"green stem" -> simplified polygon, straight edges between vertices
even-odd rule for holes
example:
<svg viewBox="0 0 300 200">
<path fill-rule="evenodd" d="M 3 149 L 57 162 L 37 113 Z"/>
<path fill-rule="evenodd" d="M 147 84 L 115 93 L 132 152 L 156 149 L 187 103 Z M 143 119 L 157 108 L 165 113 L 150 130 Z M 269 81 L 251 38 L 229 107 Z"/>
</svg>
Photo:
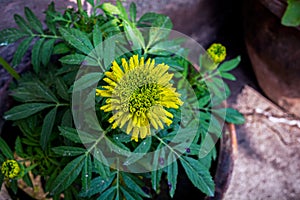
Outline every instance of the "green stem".
<svg viewBox="0 0 300 200">
<path fill-rule="evenodd" d="M 82 13 L 83 11 L 83 9 L 81 0 L 77 0 L 77 4 L 79 13 Z"/>
<path fill-rule="evenodd" d="M 21 78 L 20 77 L 18 73 L 14 70 L 12 66 L 10 66 L 1 56 L 0 58 L 0 63 L 7 72 L 13 77 L 17 80 Z"/>
<path fill-rule="evenodd" d="M 38 34 L 32 34 L 33 37 L 50 38 L 53 39 L 64 39 L 60 36 L 52 35 Z"/>
</svg>

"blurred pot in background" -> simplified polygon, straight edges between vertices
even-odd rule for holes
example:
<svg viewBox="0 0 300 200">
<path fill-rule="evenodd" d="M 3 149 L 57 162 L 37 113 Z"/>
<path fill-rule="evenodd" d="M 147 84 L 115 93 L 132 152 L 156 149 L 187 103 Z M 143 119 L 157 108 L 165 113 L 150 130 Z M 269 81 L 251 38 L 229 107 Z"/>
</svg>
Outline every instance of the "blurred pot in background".
<svg viewBox="0 0 300 200">
<path fill-rule="evenodd" d="M 260 86 L 266 95 L 269 98 L 288 112 L 297 116 L 300 117 L 300 89 L 299 85 L 300 65 L 300 26 L 290 27 L 283 25 L 281 20 L 287 8 L 287 0 L 271 0 L 267 1 L 263 0 L 254 0 L 252 1 L 245 1 L 244 10 L 244 20 L 245 40 L 250 59 L 251 60 L 256 77 Z M 300 10 L 295 13 L 300 12 Z"/>
</svg>

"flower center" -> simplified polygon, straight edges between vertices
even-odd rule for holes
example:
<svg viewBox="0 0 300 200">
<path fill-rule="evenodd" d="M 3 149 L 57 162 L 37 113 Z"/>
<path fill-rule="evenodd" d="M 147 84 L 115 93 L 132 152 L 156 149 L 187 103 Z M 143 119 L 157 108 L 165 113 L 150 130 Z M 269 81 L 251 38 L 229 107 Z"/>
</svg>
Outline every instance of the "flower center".
<svg viewBox="0 0 300 200">
<path fill-rule="evenodd" d="M 129 109 L 130 113 L 134 114 L 134 113 L 138 116 L 139 116 L 143 113 L 144 115 L 153 105 L 157 104 L 156 103 L 159 99 L 159 90 L 157 84 L 145 84 L 144 86 L 140 87 L 133 92 L 129 99 Z"/>
</svg>

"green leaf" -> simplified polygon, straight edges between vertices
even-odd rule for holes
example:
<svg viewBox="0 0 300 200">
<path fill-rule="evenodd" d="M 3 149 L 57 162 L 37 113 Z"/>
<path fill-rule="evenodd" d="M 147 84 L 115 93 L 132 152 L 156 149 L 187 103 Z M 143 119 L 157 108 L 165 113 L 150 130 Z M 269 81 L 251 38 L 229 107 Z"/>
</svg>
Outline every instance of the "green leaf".
<svg viewBox="0 0 300 200">
<path fill-rule="evenodd" d="M 27 104 L 22 104 L 14 107 L 5 113 L 5 114 L 4 118 L 7 120 L 17 120 L 26 118 L 32 115 L 49 107 L 55 106 L 54 104 L 40 103 L 25 103 Z"/>
<path fill-rule="evenodd" d="M 54 102 L 58 103 L 58 101 L 56 97 L 48 87 L 43 83 L 33 76 L 28 76 L 28 80 L 24 81 L 25 82 L 20 81 L 19 86 L 19 87 L 14 90 L 13 91 L 12 96 L 18 100 L 18 101 L 25 102 L 42 102 L 40 101 L 47 102 Z"/>
<path fill-rule="evenodd" d="M 116 5 L 118 9 L 120 12 L 120 18 L 125 19 L 123 20 L 129 21 L 127 12 L 125 8 L 122 4 L 120 0 L 117 0 L 116 3 Z"/>
<path fill-rule="evenodd" d="M 209 170 L 202 165 L 198 160 L 184 156 L 184 157 L 179 158 L 184 169 L 189 179 L 190 179 L 194 186 L 195 186 L 203 192 L 209 196 L 213 196 L 215 188 L 214 187 L 214 183 L 210 174 Z"/>
<path fill-rule="evenodd" d="M 152 188 L 156 191 L 157 191 L 159 187 L 162 174 L 162 170 L 160 165 L 162 165 L 165 161 L 165 152 L 164 148 L 159 149 L 161 146 L 161 142 L 157 149 L 154 153 L 153 164 L 153 168 L 151 172 L 151 176 Z"/>
<path fill-rule="evenodd" d="M 41 57 L 41 51 L 43 43 L 45 39 L 46 38 L 41 38 L 41 39 L 37 41 L 34 45 L 32 49 L 31 60 L 33 66 L 33 70 L 37 73 L 40 71 Z"/>
<path fill-rule="evenodd" d="M 26 173 L 22 178 L 23 180 L 27 185 L 28 186 L 33 188 L 33 184 L 30 178 L 28 173 Z"/>
<path fill-rule="evenodd" d="M 64 114 L 62 118 L 61 125 L 61 126 L 72 127 L 73 123 L 72 112 L 71 114 L 71 109 L 67 109 Z"/>
<path fill-rule="evenodd" d="M 55 147 L 51 148 L 52 151 L 57 154 L 63 156 L 77 156 L 82 154 L 86 152 L 87 150 L 87 149 L 79 147 L 67 146 L 57 146 L 59 147 Z"/>
<path fill-rule="evenodd" d="M 70 99 L 70 97 L 68 93 L 68 89 L 66 84 L 65 83 L 62 78 L 58 77 L 56 77 L 56 87 L 58 95 L 63 99 L 67 101 L 71 100 Z"/>
<path fill-rule="evenodd" d="M 160 14 L 156 14 L 157 18 L 156 19 L 153 23 L 151 29 L 150 27 L 149 40 L 148 47 L 149 47 L 165 38 L 167 38 L 173 25 L 169 17 Z"/>
<path fill-rule="evenodd" d="M 60 131 L 60 135 L 61 135 L 72 141 L 76 143 L 90 143 L 95 141 L 96 139 L 95 137 L 87 133 L 73 128 L 67 127 L 58 127 L 59 131 Z M 80 133 L 80 138 L 79 136 Z"/>
<path fill-rule="evenodd" d="M 49 63 L 51 55 L 52 55 L 53 49 L 56 39 L 51 39 L 44 42 L 44 43 L 41 50 L 41 60 L 43 65 L 45 66 Z"/>
<path fill-rule="evenodd" d="M 103 199 L 108 200 L 112 200 L 115 195 L 116 191 L 116 186 L 112 186 L 114 187 L 111 187 L 100 195 L 97 199 L 98 200 L 105 200 Z"/>
<path fill-rule="evenodd" d="M 89 190 L 85 191 L 81 191 L 79 195 L 81 197 L 89 197 L 89 198 L 94 195 L 98 193 L 100 194 L 110 186 L 113 181 L 115 177 L 115 175 L 113 175 L 108 178 L 109 179 L 104 179 L 103 177 L 99 176 L 95 178 L 91 181 L 91 188 Z"/>
<path fill-rule="evenodd" d="M 237 57 L 228 61 L 223 62 L 218 69 L 221 72 L 226 72 L 231 70 L 237 67 L 241 60 L 240 56 L 237 56 Z"/>
<path fill-rule="evenodd" d="M 54 194 L 58 194 L 65 190 L 67 188 L 73 183 L 80 173 L 82 169 L 85 159 L 85 157 L 87 156 L 83 155 L 76 158 L 72 161 L 66 165 L 66 166 L 56 178 L 53 182 L 49 190 L 50 190 L 50 192 Z"/>
<path fill-rule="evenodd" d="M 23 32 L 30 34 L 28 35 L 32 35 L 33 34 L 29 26 L 26 22 L 20 15 L 16 14 L 14 15 L 14 19 L 16 23 L 22 31 L 25 31 Z"/>
<path fill-rule="evenodd" d="M 15 150 L 17 155 L 23 158 L 27 157 L 26 156 L 26 154 L 24 152 L 21 141 L 20 137 L 18 136 L 15 142 Z"/>
<path fill-rule="evenodd" d="M 93 46 L 86 33 L 82 32 L 81 31 L 77 29 L 65 28 L 60 28 L 59 31 L 64 39 L 71 45 L 77 49 L 78 50 L 86 54 L 87 55 L 89 55 L 93 49 Z"/>
<path fill-rule="evenodd" d="M 60 136 L 61 135 L 66 138 L 76 143 L 82 143 L 82 142 L 78 134 L 77 130 L 69 127 L 63 127 L 62 126 L 58 127 L 58 128 L 60 132 Z"/>
<path fill-rule="evenodd" d="M 171 152 L 170 153 L 168 156 L 168 164 L 169 164 L 167 168 L 167 176 L 169 188 L 169 192 L 172 199 L 175 193 L 177 183 L 178 167 L 175 154 Z"/>
<path fill-rule="evenodd" d="M 124 199 L 129 200 L 142 200 L 142 198 L 138 196 L 134 196 L 132 192 L 128 191 L 130 190 L 125 187 L 121 186 L 120 185 L 120 189 L 123 194 L 124 198 Z"/>
<path fill-rule="evenodd" d="M 143 157 L 149 150 L 151 146 L 152 142 L 152 137 L 148 137 L 142 141 L 135 149 L 131 155 L 124 161 L 123 165 L 132 165 L 130 164 L 134 163 Z"/>
<path fill-rule="evenodd" d="M 48 144 L 50 136 L 52 133 L 53 128 L 56 116 L 57 111 L 57 107 L 54 107 L 45 117 L 43 123 L 40 139 L 40 144 L 42 148 L 42 149 L 46 150 L 45 149 Z"/>
<path fill-rule="evenodd" d="M 64 64 L 77 65 L 81 65 L 81 63 L 85 60 L 86 56 L 81 54 L 69 54 L 71 55 L 67 55 L 59 59 L 60 62 Z"/>
<path fill-rule="evenodd" d="M 5 46 L 10 44 L 14 42 L 23 37 L 27 36 L 27 34 L 23 32 L 20 31 L 20 30 L 13 28 L 10 28 L 2 30 L 0 32 L 0 46 Z"/>
<path fill-rule="evenodd" d="M 124 182 L 126 186 L 136 193 L 137 193 L 142 196 L 148 198 L 150 198 L 150 196 L 144 192 L 139 184 L 135 181 L 133 180 L 135 179 L 131 178 L 130 174 L 123 172 L 121 172 L 122 177 Z"/>
<path fill-rule="evenodd" d="M 225 72 L 220 72 L 221 77 L 229 80 L 234 81 L 236 80 L 236 77 L 233 75 L 229 73 Z"/>
<path fill-rule="evenodd" d="M 17 80 L 21 78 L 20 77 L 19 74 L 15 71 L 13 67 L 8 64 L 1 56 L 0 59 L 0 65 L 2 65 L 5 70 L 13 77 Z"/>
<path fill-rule="evenodd" d="M 114 15 L 120 15 L 121 13 L 119 9 L 117 7 L 110 3 L 103 3 L 100 7 L 104 12 L 106 14 L 111 16 Z"/>
<path fill-rule="evenodd" d="M 74 84 L 74 89 L 73 89 L 75 92 L 84 90 L 85 89 L 94 85 L 99 82 L 102 73 L 96 72 L 92 72 L 94 73 L 89 73 L 84 75 L 77 80 Z"/>
<path fill-rule="evenodd" d="M 70 50 L 70 49 L 65 43 L 61 42 L 55 45 L 53 50 L 53 54 L 65 54 L 71 51 Z"/>
<path fill-rule="evenodd" d="M 105 178 L 109 177 L 111 173 L 110 174 L 109 164 L 107 160 L 100 149 L 95 148 L 94 153 L 94 159 L 95 157 L 94 161 L 95 167 L 97 171 L 100 175 L 101 177 Z"/>
<path fill-rule="evenodd" d="M 130 24 L 125 21 L 124 20 L 123 24 L 126 36 L 130 44 L 131 42 L 133 46 L 132 47 L 133 50 L 145 49 L 145 43 L 144 38 L 142 34 L 139 29 L 138 29 L 132 24 Z"/>
<path fill-rule="evenodd" d="M 30 26 L 39 33 L 43 34 L 43 31 L 41 22 L 39 20 L 34 14 L 28 7 L 25 7 L 25 15 L 28 21 Z"/>
<path fill-rule="evenodd" d="M 225 121 L 229 123 L 238 124 L 243 124 L 245 123 L 245 119 L 243 115 L 238 111 L 232 108 L 220 108 L 222 109 L 214 110 L 215 114 L 216 112 L 221 118 L 222 116 L 223 120 L 225 115 Z"/>
<path fill-rule="evenodd" d="M 10 159 L 14 159 L 14 156 L 12 151 L 4 140 L 0 137 L 0 144 L 1 148 L 0 150 L 6 158 Z"/>
<path fill-rule="evenodd" d="M 55 35 L 56 35 L 56 28 L 55 21 L 53 19 L 53 13 L 54 15 L 56 11 L 55 10 L 54 2 L 51 2 L 48 6 L 47 10 L 45 11 L 46 15 L 46 24 L 49 30 Z"/>
<path fill-rule="evenodd" d="M 129 11 L 130 9 L 130 17 L 132 22 L 136 22 L 136 4 L 133 2 L 131 2 L 130 7 Z"/>
<path fill-rule="evenodd" d="M 289 26 L 296 27 L 300 25 L 300 1 L 298 0 L 287 0 L 288 4 L 286 9 L 281 20 L 281 23 L 286 26 Z"/>
<path fill-rule="evenodd" d="M 24 55 L 28 49 L 32 40 L 33 40 L 33 37 L 29 37 L 29 38 L 24 39 L 19 45 L 15 53 L 12 61 L 12 65 L 15 66 L 17 65 L 21 62 Z"/>
<path fill-rule="evenodd" d="M 92 170 L 93 167 L 90 154 L 87 154 L 87 157 L 86 155 L 83 167 L 81 181 L 82 179 L 82 185 L 83 191 L 88 191 L 91 186 Z"/>
<path fill-rule="evenodd" d="M 94 26 L 93 33 L 93 45 L 94 45 L 97 57 L 99 58 L 103 57 L 103 52 L 104 52 L 102 43 L 103 39 L 102 32 L 101 32 L 99 27 L 97 24 Z"/>
</svg>

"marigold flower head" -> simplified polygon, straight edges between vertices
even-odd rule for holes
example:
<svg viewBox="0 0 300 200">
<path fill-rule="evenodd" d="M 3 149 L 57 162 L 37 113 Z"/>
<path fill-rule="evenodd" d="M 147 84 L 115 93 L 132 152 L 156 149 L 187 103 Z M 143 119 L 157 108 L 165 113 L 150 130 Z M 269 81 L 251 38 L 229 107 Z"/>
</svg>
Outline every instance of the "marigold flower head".
<svg viewBox="0 0 300 200">
<path fill-rule="evenodd" d="M 144 63 L 144 57 L 138 58 L 138 55 L 133 55 L 127 63 L 126 59 L 122 58 L 122 66 L 119 66 L 115 60 L 112 64 L 112 70 L 104 73 L 106 76 L 103 80 L 109 85 L 102 86 L 103 89 L 96 89 L 96 95 L 98 96 L 107 97 L 106 102 L 100 109 L 106 112 L 113 111 L 113 116 L 108 121 L 112 124 L 112 128 L 120 127 L 121 128 L 126 127 L 126 134 L 132 134 L 131 139 L 137 141 L 139 137 L 143 139 L 147 136 L 151 135 L 151 127 L 156 129 L 160 128 L 163 129 L 165 123 L 168 127 L 172 122 L 173 115 L 165 108 L 171 108 L 178 109 L 183 103 L 179 98 L 180 96 L 170 82 L 173 76 L 174 75 L 167 72 L 169 67 L 168 65 L 162 64 L 155 65 L 155 60 L 150 58 Z"/>
<path fill-rule="evenodd" d="M 207 50 L 207 52 L 209 56 L 213 61 L 213 62 L 217 64 L 221 62 L 225 59 L 226 55 L 226 49 L 223 45 L 218 43 L 215 43 L 211 45 Z"/>
<path fill-rule="evenodd" d="M 2 165 L 1 169 L 2 175 L 3 173 L 6 178 L 10 178 L 10 179 L 14 178 L 19 175 L 19 174 L 21 170 L 19 165 L 17 161 L 13 160 L 9 160 L 5 161 Z"/>
</svg>

